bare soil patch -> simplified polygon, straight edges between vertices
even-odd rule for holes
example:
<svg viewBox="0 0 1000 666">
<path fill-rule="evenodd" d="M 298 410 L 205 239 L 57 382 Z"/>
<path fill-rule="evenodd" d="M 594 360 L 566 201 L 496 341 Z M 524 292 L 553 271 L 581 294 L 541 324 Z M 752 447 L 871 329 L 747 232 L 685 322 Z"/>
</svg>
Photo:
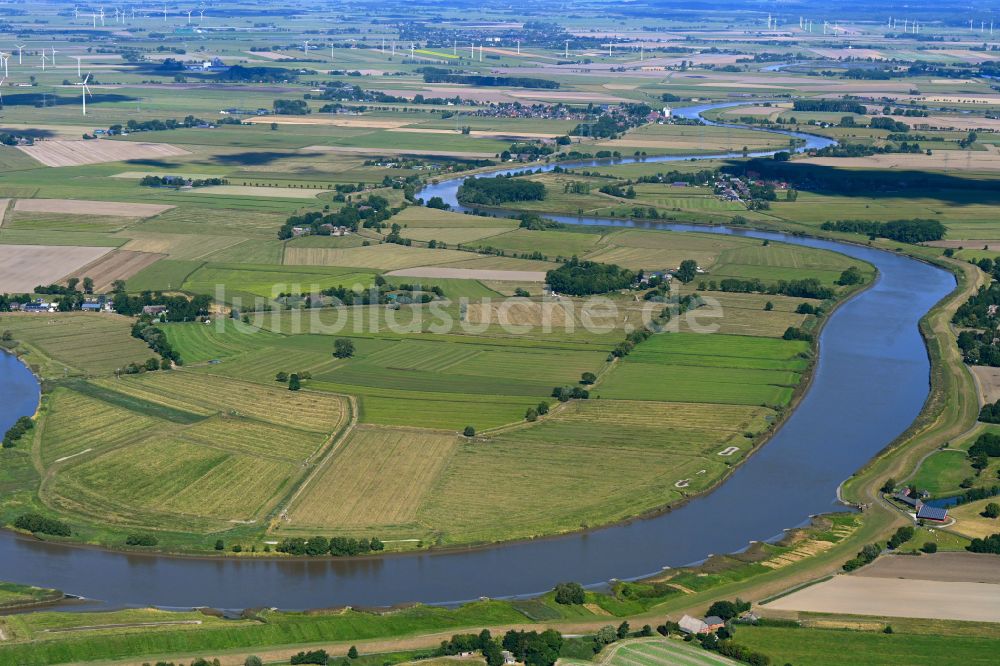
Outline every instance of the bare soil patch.
<svg viewBox="0 0 1000 666">
<path fill-rule="evenodd" d="M 1000 368 L 996 368 L 987 366 L 970 366 L 970 369 L 976 378 L 980 395 L 980 404 L 993 403 L 1000 399 Z"/>
<path fill-rule="evenodd" d="M 980 583 L 924 580 L 838 575 L 831 579 L 785 596 L 767 604 L 768 609 L 875 616 L 925 618 L 974 621 L 1000 622 L 1000 585 Z"/>
<path fill-rule="evenodd" d="M 280 198 L 312 199 L 328 190 L 322 189 L 306 189 L 274 187 L 228 185 L 221 185 L 198 188 L 197 193 L 202 194 Z"/>
<path fill-rule="evenodd" d="M 387 274 L 391 276 L 427 278 L 462 279 L 517 282 L 544 282 L 546 273 L 541 271 L 519 271 L 451 268 L 428 266 L 396 270 Z"/>
<path fill-rule="evenodd" d="M 139 159 L 155 159 L 190 154 L 185 150 L 168 144 L 123 141 L 95 140 L 64 141 L 60 140 L 39 141 L 30 146 L 17 146 L 20 150 L 42 164 L 52 167 L 74 166 Z"/>
<path fill-rule="evenodd" d="M 143 218 L 157 215 L 174 207 L 169 205 L 67 199 L 20 199 L 15 202 L 14 210 L 18 212 L 37 213 L 50 213 L 74 215 L 92 215 Z"/>
<path fill-rule="evenodd" d="M 112 248 L 100 247 L 18 245 L 0 245 L 0 293 L 29 293 L 37 286 L 55 283 L 67 275 L 107 254 Z"/>
<path fill-rule="evenodd" d="M 467 305 L 466 320 L 472 324 L 495 324 L 503 326 L 562 327 L 572 318 L 560 302 L 540 302 L 523 299 L 511 299 L 496 303 L 475 303 Z"/>
<path fill-rule="evenodd" d="M 115 280 L 126 280 L 167 255 L 123 250 L 115 250 L 80 268 L 65 277 L 89 277 L 93 279 L 95 292 L 103 292 L 108 291 Z"/>
<path fill-rule="evenodd" d="M 864 577 L 914 579 L 947 582 L 963 582 L 1000 584 L 1000 562 L 997 557 L 986 554 L 963 552 L 940 552 L 932 554 L 925 554 L 917 557 L 905 555 L 885 556 L 879 558 L 870 565 L 862 568 L 852 575 Z"/>
</svg>

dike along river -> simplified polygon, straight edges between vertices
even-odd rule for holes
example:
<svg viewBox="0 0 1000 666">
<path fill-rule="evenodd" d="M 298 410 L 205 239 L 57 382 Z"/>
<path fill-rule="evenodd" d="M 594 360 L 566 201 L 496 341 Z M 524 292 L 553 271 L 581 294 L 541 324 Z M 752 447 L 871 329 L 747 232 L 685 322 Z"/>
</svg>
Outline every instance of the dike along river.
<svg viewBox="0 0 1000 666">
<path fill-rule="evenodd" d="M 929 390 L 929 364 L 917 321 L 956 285 L 951 274 L 906 257 L 861 246 L 754 231 L 656 224 L 665 229 L 742 235 L 837 251 L 874 264 L 880 273 L 875 285 L 843 304 L 829 319 L 820 338 L 820 353 L 810 389 L 774 437 L 714 491 L 663 515 L 583 533 L 479 549 L 349 560 L 251 561 L 132 555 L 89 548 L 48 544 L 6 532 L 0 533 L 1 579 L 52 587 L 112 605 L 207 606 L 230 609 L 263 606 L 297 609 L 343 605 L 370 606 L 415 601 L 439 603 L 540 593 L 567 579 L 597 585 L 615 578 L 630 579 L 698 561 L 711 554 L 740 551 L 751 541 L 779 538 L 783 530 L 804 524 L 814 514 L 836 510 L 836 487 L 908 427 L 921 410 Z M 10 357 L 0 358 L 0 428 L 34 409 L 39 392 L 31 374 Z M 455 206 L 456 181 L 425 188 L 422 197 L 441 196 Z M 559 218 L 564 223 L 622 225 L 628 222 L 595 219 Z M 809 146 L 827 145 L 830 140 L 808 135 L 796 135 Z M 716 105 L 683 110 L 690 117 Z"/>
</svg>

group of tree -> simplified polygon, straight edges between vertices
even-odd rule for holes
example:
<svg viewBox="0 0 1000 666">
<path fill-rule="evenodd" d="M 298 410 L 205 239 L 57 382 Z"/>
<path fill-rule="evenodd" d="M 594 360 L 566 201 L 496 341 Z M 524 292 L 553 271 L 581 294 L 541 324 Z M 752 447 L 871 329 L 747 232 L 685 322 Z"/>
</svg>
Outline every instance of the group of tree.
<svg viewBox="0 0 1000 666">
<path fill-rule="evenodd" d="M 881 554 L 882 550 L 878 544 L 867 544 L 859 551 L 855 557 L 845 563 L 842 567 L 844 571 L 849 572 L 861 567 L 872 562 Z"/>
<path fill-rule="evenodd" d="M 879 117 L 874 117 L 870 120 L 869 125 L 870 128 L 887 130 L 891 132 L 906 133 L 910 132 L 910 126 L 905 123 L 896 120 L 890 117 L 881 116 Z"/>
<path fill-rule="evenodd" d="M 581 605 L 585 603 L 585 590 L 578 582 L 564 582 L 556 585 L 554 589 L 554 600 L 558 603 L 564 605 Z"/>
<path fill-rule="evenodd" d="M 311 111 L 306 101 L 302 99 L 275 99 L 273 102 L 273 109 L 275 114 L 286 115 L 308 115 Z"/>
<path fill-rule="evenodd" d="M 835 294 L 831 288 L 825 286 L 816 278 L 807 278 L 791 280 L 780 280 L 774 283 L 767 283 L 755 278 L 746 279 L 734 278 L 725 278 L 718 282 L 718 289 L 723 292 L 740 293 L 761 293 L 771 295 L 783 295 L 798 298 L 806 298 L 824 300 L 832 298 Z"/>
<path fill-rule="evenodd" d="M 909 243 L 920 243 L 942 239 L 947 231 L 946 227 L 938 220 L 931 219 L 913 218 L 915 219 L 902 219 L 885 222 L 866 220 L 845 220 L 824 222 L 821 226 L 822 230 L 839 232 L 864 234 L 872 238 L 887 238 L 895 241 Z"/>
<path fill-rule="evenodd" d="M 273 66 L 255 66 L 233 65 L 216 75 L 218 80 L 226 82 L 253 83 L 275 83 L 296 81 L 301 70 L 294 70 L 286 68 Z"/>
<path fill-rule="evenodd" d="M 556 386 L 550 394 L 561 402 L 566 402 L 572 399 L 589 399 L 589 391 L 579 386 Z"/>
<path fill-rule="evenodd" d="M 140 186 L 163 188 L 163 187 L 177 189 L 184 187 L 198 188 L 203 187 L 225 185 L 229 184 L 228 179 L 215 177 L 200 179 L 190 179 L 179 176 L 168 176 L 146 175 L 140 181 Z"/>
<path fill-rule="evenodd" d="M 26 513 L 17 517 L 13 523 L 14 528 L 27 531 L 34 533 L 58 536 L 70 536 L 71 532 L 70 527 L 66 524 L 55 519 L 48 518 L 37 513 Z"/>
<path fill-rule="evenodd" d="M 131 546 L 152 547 L 158 545 L 158 538 L 154 535 L 137 533 L 127 535 L 125 542 L 126 545 Z"/>
<path fill-rule="evenodd" d="M 546 281 L 555 293 L 577 296 L 605 293 L 630 287 L 635 279 L 635 273 L 614 264 L 607 264 L 590 261 L 581 261 L 575 256 L 558 268 L 550 270 L 546 273 Z"/>
<path fill-rule="evenodd" d="M 813 340 L 813 335 L 797 327 L 790 326 L 783 332 L 782 339 L 791 341 L 793 340 L 809 342 Z"/>
<path fill-rule="evenodd" d="M 26 434 L 34 428 L 34 420 L 28 416 L 21 416 L 15 422 L 5 433 L 2 442 L 2 448 L 7 449 L 15 447 L 20 439 Z"/>
<path fill-rule="evenodd" d="M 114 124 L 108 127 L 108 132 L 113 135 L 121 134 L 126 131 L 132 133 L 138 132 L 159 131 L 205 126 L 213 124 L 242 124 L 241 120 L 231 116 L 211 121 L 200 119 L 191 114 L 180 120 L 173 118 L 163 120 L 159 119 L 140 120 L 130 119 L 124 124 Z"/>
<path fill-rule="evenodd" d="M 360 539 L 345 537 L 338 537 L 328 538 L 321 536 L 315 536 L 308 539 L 296 537 L 282 540 L 275 548 L 279 552 L 297 556 L 322 556 L 327 555 L 338 556 L 353 556 L 382 551 L 384 547 L 383 542 L 375 536 L 368 539 Z"/>
<path fill-rule="evenodd" d="M 169 363 L 172 362 L 183 366 L 183 360 L 180 355 L 172 346 L 165 332 L 146 317 L 136 321 L 131 330 L 132 336 L 142 340 L 167 363 L 162 369 L 169 369 Z"/>
<path fill-rule="evenodd" d="M 850 286 L 863 283 L 864 279 L 860 269 L 856 266 L 851 266 L 844 270 L 836 281 L 836 284 L 843 286 Z"/>
<path fill-rule="evenodd" d="M 534 213 L 525 213 L 519 216 L 519 228 L 534 231 L 550 230 L 564 228 L 563 224 L 543 217 Z"/>
<path fill-rule="evenodd" d="M 887 543 L 887 547 L 894 550 L 899 548 L 902 545 L 912 539 L 915 534 L 915 529 L 911 526 L 907 525 L 899 528 L 896 531 L 890 538 Z"/>
<path fill-rule="evenodd" d="M 625 187 L 619 184 L 610 184 L 599 187 L 599 191 L 602 193 L 621 198 L 630 199 L 636 198 L 636 192 L 632 184 Z"/>
<path fill-rule="evenodd" d="M 290 657 L 289 663 L 293 665 L 302 665 L 306 664 L 323 666 L 327 666 L 330 658 L 328 653 L 322 649 L 317 649 L 308 651 L 301 651 L 295 654 Z"/>
<path fill-rule="evenodd" d="M 1000 423 L 1000 400 L 993 403 L 985 403 L 981 409 L 978 420 L 982 422 L 995 424 Z"/>
<path fill-rule="evenodd" d="M 307 212 L 289 217 L 278 231 L 278 238 L 282 240 L 292 239 L 295 235 L 295 228 L 305 228 L 310 235 L 331 235 L 331 228 L 344 227 L 354 232 L 362 227 L 379 229 L 396 211 L 392 208 L 388 199 L 378 195 L 372 195 L 363 201 L 353 202 L 332 213 L 328 210 Z"/>
<path fill-rule="evenodd" d="M 481 178 L 471 177 L 464 180 L 457 192 L 457 199 L 464 204 L 494 206 L 512 202 L 538 201 L 545 198 L 546 188 L 542 183 L 531 181 L 524 178 L 501 176 L 489 178 Z"/>
<path fill-rule="evenodd" d="M 860 101 L 847 99 L 800 99 L 793 102 L 793 109 L 796 111 L 811 112 L 825 112 L 852 113 L 860 115 L 866 114 L 867 109 Z"/>
<path fill-rule="evenodd" d="M 1000 532 L 983 538 L 974 538 L 967 547 L 967 551 L 978 553 L 988 553 L 1000 555 Z"/>
</svg>

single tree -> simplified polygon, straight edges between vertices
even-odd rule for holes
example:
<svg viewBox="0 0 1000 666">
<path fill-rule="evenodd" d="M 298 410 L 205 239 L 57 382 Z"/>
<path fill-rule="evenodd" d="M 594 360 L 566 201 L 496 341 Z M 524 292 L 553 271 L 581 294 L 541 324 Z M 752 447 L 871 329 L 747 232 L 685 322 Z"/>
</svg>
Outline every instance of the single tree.
<svg viewBox="0 0 1000 666">
<path fill-rule="evenodd" d="M 294 391 L 300 390 L 301 386 L 300 377 L 294 373 L 290 375 L 288 385 L 289 390 Z"/>
<path fill-rule="evenodd" d="M 354 344 L 352 340 L 345 338 L 338 338 L 335 342 L 335 349 L 333 353 L 335 357 L 343 359 L 352 357 L 355 350 Z"/>
<path fill-rule="evenodd" d="M 469 425 L 464 428 L 463 432 L 464 436 L 470 438 L 475 436 L 476 432 L 475 428 L 471 425 Z"/>
<path fill-rule="evenodd" d="M 358 651 L 356 647 L 352 645 L 349 649 L 347 655 L 349 659 L 357 659 L 359 655 Z"/>
</svg>

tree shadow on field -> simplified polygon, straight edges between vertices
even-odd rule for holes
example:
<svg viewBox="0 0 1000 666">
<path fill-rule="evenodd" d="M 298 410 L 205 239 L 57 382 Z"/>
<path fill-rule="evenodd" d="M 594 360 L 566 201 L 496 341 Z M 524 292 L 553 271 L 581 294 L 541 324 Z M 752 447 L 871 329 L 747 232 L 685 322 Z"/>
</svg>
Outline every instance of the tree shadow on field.
<svg viewBox="0 0 1000 666">
<path fill-rule="evenodd" d="M 730 160 L 721 169 L 726 173 L 742 175 L 754 175 L 770 180 L 784 180 L 800 190 L 821 194 L 847 197 L 886 198 L 917 197 L 935 199 L 951 205 L 1000 205 L 1000 171 L 996 175 L 973 172 L 966 176 L 951 173 L 898 169 L 845 168 L 792 161 L 778 161 L 771 159 L 753 159 L 748 161 Z"/>
<path fill-rule="evenodd" d="M 324 153 L 314 152 L 307 153 L 286 151 L 280 152 L 249 151 L 238 153 L 215 155 L 205 164 L 211 163 L 229 166 L 257 166 L 269 164 L 284 159 L 322 157 Z"/>
<path fill-rule="evenodd" d="M 176 163 L 157 159 L 147 158 L 137 158 L 123 161 L 126 164 L 136 166 L 142 166 L 156 168 L 176 168 L 182 165 Z"/>
<path fill-rule="evenodd" d="M 33 139 L 43 139 L 54 138 L 58 136 L 57 132 L 51 130 L 31 128 L 17 128 L 0 126 L 0 133 L 8 133 L 24 137 L 29 137 Z"/>
</svg>

